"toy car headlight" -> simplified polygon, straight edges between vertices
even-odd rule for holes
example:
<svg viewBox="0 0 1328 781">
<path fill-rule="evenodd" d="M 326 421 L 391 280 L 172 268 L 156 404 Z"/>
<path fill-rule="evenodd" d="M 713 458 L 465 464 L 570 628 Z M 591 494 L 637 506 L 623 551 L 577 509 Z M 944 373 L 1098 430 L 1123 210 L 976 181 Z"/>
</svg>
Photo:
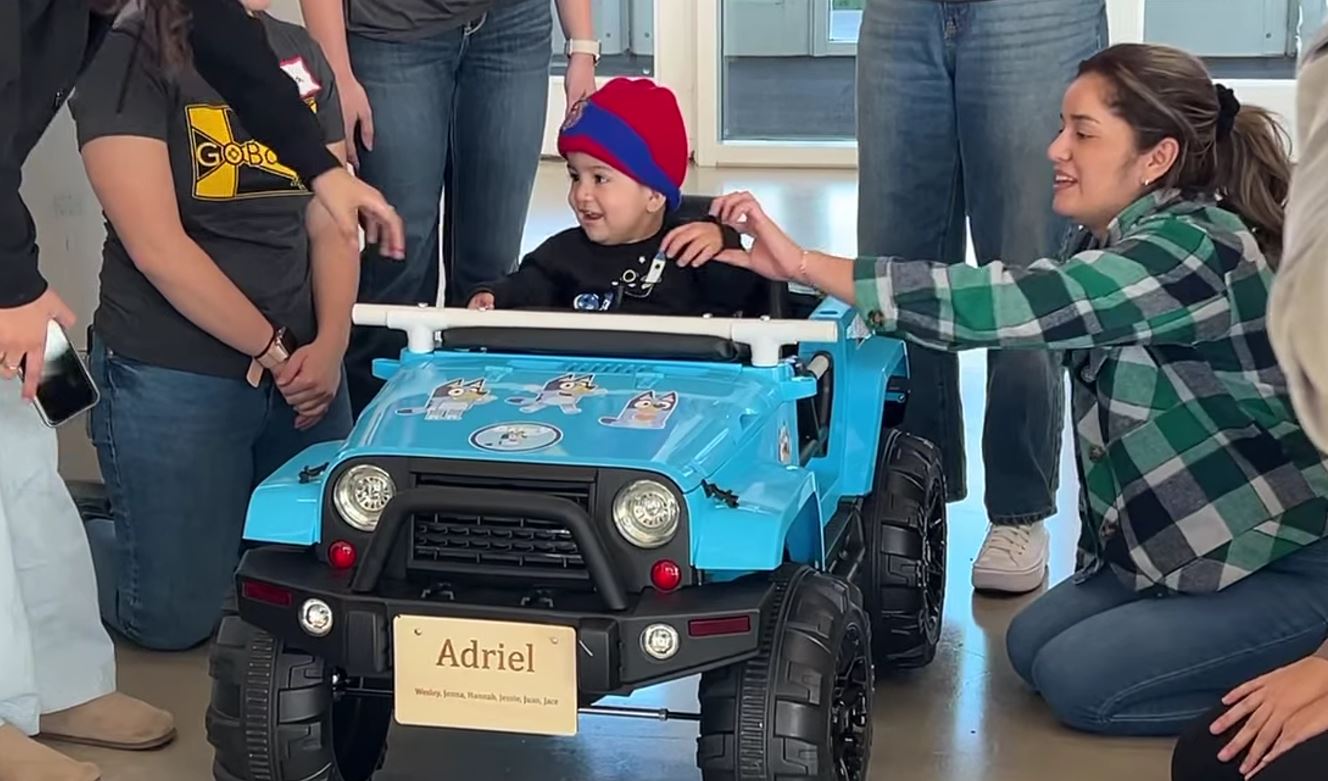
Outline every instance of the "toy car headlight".
<svg viewBox="0 0 1328 781">
<path fill-rule="evenodd" d="M 380 467 L 364 464 L 348 469 L 338 480 L 334 489 L 333 502 L 337 510 L 345 521 L 353 527 L 362 531 L 371 532 L 376 528 L 382 513 L 395 494 L 396 487 L 391 476 Z"/>
<path fill-rule="evenodd" d="M 618 531 L 627 541 L 640 548 L 656 548 L 666 544 L 673 538 L 679 525 L 680 507 L 677 499 L 667 487 L 653 480 L 637 480 L 620 491 L 613 504 L 613 520 Z"/>
</svg>

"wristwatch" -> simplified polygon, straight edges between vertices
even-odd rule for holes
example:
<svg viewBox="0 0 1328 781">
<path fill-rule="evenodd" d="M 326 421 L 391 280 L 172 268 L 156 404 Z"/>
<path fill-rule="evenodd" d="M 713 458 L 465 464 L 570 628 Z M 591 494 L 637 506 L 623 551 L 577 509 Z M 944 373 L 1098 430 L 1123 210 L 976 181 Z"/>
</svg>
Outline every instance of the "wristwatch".
<svg viewBox="0 0 1328 781">
<path fill-rule="evenodd" d="M 246 374 L 246 380 L 251 387 L 259 388 L 264 370 L 273 371 L 288 360 L 298 347 L 295 339 L 286 328 L 274 326 L 274 333 L 269 343 L 262 353 L 251 358 L 249 368 Z"/>
<path fill-rule="evenodd" d="M 574 54 L 587 54 L 592 56 L 594 62 L 598 64 L 601 54 L 601 44 L 599 40 L 581 39 L 569 39 L 565 41 L 564 50 L 564 55 L 570 57 Z"/>
<path fill-rule="evenodd" d="M 275 328 L 273 336 L 264 352 L 254 357 L 255 362 L 261 367 L 270 371 L 287 361 L 298 347 L 293 336 L 283 325 Z"/>
</svg>

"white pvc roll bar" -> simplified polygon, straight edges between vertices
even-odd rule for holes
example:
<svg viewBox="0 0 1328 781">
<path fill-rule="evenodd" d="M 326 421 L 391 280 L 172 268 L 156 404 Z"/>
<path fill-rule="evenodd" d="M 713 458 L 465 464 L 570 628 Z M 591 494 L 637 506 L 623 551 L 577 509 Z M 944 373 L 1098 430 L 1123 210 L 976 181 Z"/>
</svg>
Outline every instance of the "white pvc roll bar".
<svg viewBox="0 0 1328 781">
<path fill-rule="evenodd" d="M 353 309 L 353 321 L 356 325 L 385 327 L 406 332 L 408 339 L 408 350 L 413 353 L 428 353 L 435 349 L 435 333 L 449 329 L 472 327 L 522 329 L 564 329 L 711 336 L 730 340 L 751 347 L 753 366 L 773 366 L 779 362 L 781 347 L 806 342 L 832 342 L 838 339 L 838 324 L 834 321 L 649 316 L 593 313 L 534 312 L 511 310 L 482 310 L 366 304 L 356 304 Z"/>
</svg>

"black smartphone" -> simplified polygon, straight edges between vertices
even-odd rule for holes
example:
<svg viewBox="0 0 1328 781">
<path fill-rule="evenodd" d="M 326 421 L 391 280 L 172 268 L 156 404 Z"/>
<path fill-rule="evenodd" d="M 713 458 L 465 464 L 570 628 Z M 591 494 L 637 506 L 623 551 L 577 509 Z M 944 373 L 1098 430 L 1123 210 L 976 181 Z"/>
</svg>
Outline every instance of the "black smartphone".
<svg viewBox="0 0 1328 781">
<path fill-rule="evenodd" d="M 86 366 L 70 342 L 63 328 L 53 320 L 48 325 L 44 362 L 36 394 L 36 406 L 41 417 L 48 427 L 57 427 L 96 405 L 99 400 L 99 392 Z M 19 373 L 21 378 L 26 368 L 26 357 Z"/>
</svg>

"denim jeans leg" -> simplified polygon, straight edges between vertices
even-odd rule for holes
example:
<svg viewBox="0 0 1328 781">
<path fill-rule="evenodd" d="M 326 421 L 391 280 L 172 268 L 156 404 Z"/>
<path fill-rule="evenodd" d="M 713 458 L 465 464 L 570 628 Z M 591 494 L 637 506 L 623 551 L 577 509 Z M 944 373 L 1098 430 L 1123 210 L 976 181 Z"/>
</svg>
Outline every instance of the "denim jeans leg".
<svg viewBox="0 0 1328 781">
<path fill-rule="evenodd" d="M 1115 577 L 1105 574 L 1087 579 L 1081 583 L 1072 578 L 1061 582 L 1037 598 L 1018 613 L 1011 622 L 1006 633 L 1006 647 L 1009 660 L 1015 672 L 1028 686 L 1034 686 L 1033 669 L 1037 657 L 1052 640 L 1085 620 L 1140 598 L 1138 594 L 1128 589 Z"/>
<path fill-rule="evenodd" d="M 254 474 L 253 479 L 255 486 L 269 476 L 277 469 L 309 447 L 322 442 L 344 440 L 350 433 L 353 423 L 348 392 L 344 381 L 322 420 L 307 430 L 301 431 L 295 428 L 296 413 L 275 388 L 267 386 L 269 394 L 266 421 L 253 449 Z"/>
<path fill-rule="evenodd" d="M 1105 0 L 996 0 L 964 7 L 957 17 L 956 97 L 960 145 L 967 182 L 967 208 L 978 263 L 996 260 L 1019 266 L 1058 253 L 1070 223 L 1052 211 L 1052 167 L 1046 151 L 1059 129 L 1060 102 L 1080 62 L 1103 47 Z M 993 523 L 1028 523 L 1054 514 L 1065 412 L 1061 354 L 1036 350 L 992 350 L 987 353 L 988 377 L 983 439 L 987 511 Z"/>
<path fill-rule="evenodd" d="M 1085 618 L 1044 644 L 1032 664 L 1032 683 L 1064 723 L 1080 730 L 1114 735 L 1175 736 L 1218 703 L 1227 692 L 1244 682 L 1313 653 L 1328 637 L 1328 541 L 1320 541 L 1287 557 L 1218 593 L 1136 599 Z M 1105 571 L 1094 578 L 1113 577 Z"/>
<path fill-rule="evenodd" d="M 122 359 L 97 342 L 93 345 L 91 366 L 104 396 L 93 414 L 94 442 L 111 501 L 115 533 L 100 527 L 88 530 L 102 590 L 103 620 L 133 641 L 154 650 L 181 650 L 205 641 L 215 626 L 236 565 L 243 522 L 252 483 L 252 446 L 263 416 L 262 392 L 235 380 L 164 369 Z"/>
<path fill-rule="evenodd" d="M 943 4 L 913 0 L 867 0 L 859 36 L 857 64 L 857 134 L 859 151 L 858 240 L 860 254 L 963 263 L 965 258 L 964 175 L 960 163 L 953 98 L 953 41 L 948 37 Z M 941 450 L 950 502 L 966 497 L 966 466 L 957 356 L 909 344 L 908 349 L 912 391 L 901 428 L 935 443 Z"/>
<path fill-rule="evenodd" d="M 545 0 L 518 0 L 496 6 L 469 34 L 459 72 L 452 141 L 452 174 L 446 190 L 452 219 L 444 239 L 448 246 L 451 267 L 446 286 L 448 303 L 463 306 L 474 287 L 502 276 L 516 268 L 540 157 L 547 112 L 552 28 L 551 4 Z"/>
<path fill-rule="evenodd" d="M 359 148 L 360 176 L 384 193 L 406 223 L 406 257 L 403 262 L 382 258 L 375 247 L 366 248 L 361 262 L 358 301 L 365 303 L 411 304 L 436 302 L 440 270 L 439 235 L 440 210 L 455 94 L 455 73 L 464 37 L 460 29 L 422 40 L 402 43 L 380 41 L 349 34 L 348 47 L 353 70 L 366 92 L 374 116 L 374 149 Z M 372 376 L 371 365 L 374 358 L 396 356 L 405 345 L 405 336 L 389 329 L 355 327 L 346 356 L 349 389 L 355 413 L 364 408 L 383 384 Z"/>
</svg>

